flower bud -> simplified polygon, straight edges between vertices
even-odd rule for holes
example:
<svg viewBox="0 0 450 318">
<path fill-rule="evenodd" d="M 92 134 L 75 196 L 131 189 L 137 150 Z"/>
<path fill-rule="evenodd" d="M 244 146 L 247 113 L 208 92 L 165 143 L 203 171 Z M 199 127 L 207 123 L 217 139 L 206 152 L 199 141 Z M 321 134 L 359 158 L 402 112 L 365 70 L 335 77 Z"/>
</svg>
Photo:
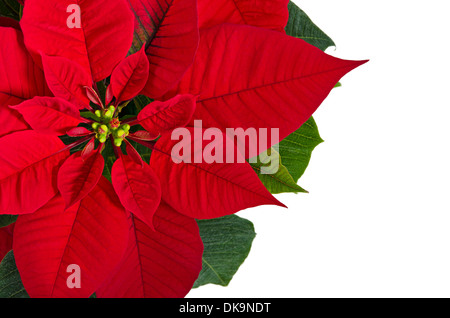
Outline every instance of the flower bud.
<svg viewBox="0 0 450 318">
<path fill-rule="evenodd" d="M 105 134 L 109 132 L 109 128 L 105 125 L 103 125 L 105 124 L 101 125 L 99 131 L 101 134 Z"/>
<path fill-rule="evenodd" d="M 124 136 L 125 135 L 125 131 L 123 129 L 119 129 L 117 132 L 117 136 L 120 137 Z"/>
<path fill-rule="evenodd" d="M 128 132 L 130 128 L 130 125 L 128 124 L 123 124 L 121 128 L 126 132 Z"/>
<path fill-rule="evenodd" d="M 104 117 L 108 119 L 111 119 L 113 115 L 113 114 L 114 113 L 109 110 L 108 110 L 104 113 Z"/>
</svg>

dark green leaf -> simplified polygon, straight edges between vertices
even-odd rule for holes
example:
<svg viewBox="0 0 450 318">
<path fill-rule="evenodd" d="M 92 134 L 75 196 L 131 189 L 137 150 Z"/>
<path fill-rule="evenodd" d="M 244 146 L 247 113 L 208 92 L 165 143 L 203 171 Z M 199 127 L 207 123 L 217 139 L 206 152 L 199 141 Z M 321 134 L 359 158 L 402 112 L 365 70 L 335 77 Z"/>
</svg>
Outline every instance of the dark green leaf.
<svg viewBox="0 0 450 318">
<path fill-rule="evenodd" d="M 101 81 L 97 83 L 96 84 L 99 96 L 102 102 L 105 103 L 106 97 L 105 99 L 106 95 L 107 86 L 105 82 L 107 81 L 105 80 L 106 81 Z M 109 106 L 107 105 L 106 105 L 104 106 Z"/>
<path fill-rule="evenodd" d="M 145 106 L 146 106 L 152 102 L 153 100 L 148 97 L 144 95 L 137 95 L 139 96 L 135 97 L 133 101 L 134 101 L 135 106 L 139 113 Z"/>
<path fill-rule="evenodd" d="M 318 28 L 306 14 L 297 6 L 291 1 L 290 1 L 288 5 L 289 13 L 289 19 L 287 25 L 285 29 L 287 34 L 304 40 L 310 44 L 315 46 L 324 51 L 329 47 L 335 45 L 331 38 L 325 34 L 322 30 Z"/>
<path fill-rule="evenodd" d="M 290 192 L 294 193 L 303 192 L 307 192 L 298 185 L 297 184 L 289 173 L 287 169 L 281 162 L 281 158 L 278 152 L 277 152 L 272 148 L 266 153 L 264 152 L 257 157 L 257 162 L 253 163 L 250 161 L 252 167 L 258 175 L 258 176 L 268 191 L 274 194 Z M 265 167 L 265 171 L 261 169 Z"/>
<path fill-rule="evenodd" d="M 21 7 L 17 0 L 0 0 L 0 16 L 9 17 L 14 19 L 18 21 L 20 20 L 21 11 Z"/>
<path fill-rule="evenodd" d="M 10 251 L 4 258 L 0 264 L 0 298 L 27 298 L 29 297 L 23 286 L 20 275 L 17 269 L 14 258 L 13 251 Z"/>
<path fill-rule="evenodd" d="M 227 286 L 238 269 L 248 255 L 255 235 L 253 224 L 249 221 L 234 215 L 208 220 L 197 220 L 204 246 L 203 263 L 203 267 L 197 280 L 194 285 L 194 288 L 207 284 L 214 284 Z"/>
<path fill-rule="evenodd" d="M 13 223 L 17 220 L 17 215 L 0 215 L 0 228 L 3 227 L 5 227 Z"/>
<path fill-rule="evenodd" d="M 279 152 L 285 166 L 293 178 L 296 183 L 301 176 L 302 176 L 308 165 L 313 151 L 316 146 L 323 142 L 319 134 L 317 126 L 312 116 L 308 121 L 303 124 L 299 129 L 284 139 L 279 144 Z"/>
<path fill-rule="evenodd" d="M 105 147 L 102 152 L 105 162 L 105 164 L 103 172 L 103 176 L 106 177 L 111 183 L 111 175 L 112 167 L 116 159 L 113 148 L 112 149 L 112 145 L 109 141 L 105 143 Z"/>
<path fill-rule="evenodd" d="M 96 121 L 98 120 L 98 118 L 93 112 L 89 111 L 81 111 L 80 113 L 81 117 L 88 119 L 90 119 Z"/>
</svg>

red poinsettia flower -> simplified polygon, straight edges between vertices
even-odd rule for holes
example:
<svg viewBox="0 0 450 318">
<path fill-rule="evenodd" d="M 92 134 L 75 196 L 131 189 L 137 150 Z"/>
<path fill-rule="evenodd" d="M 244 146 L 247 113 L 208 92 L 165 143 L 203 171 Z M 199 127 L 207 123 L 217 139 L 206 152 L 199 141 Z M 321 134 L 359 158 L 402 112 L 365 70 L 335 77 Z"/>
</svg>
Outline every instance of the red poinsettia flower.
<svg viewBox="0 0 450 318">
<path fill-rule="evenodd" d="M 167 102 L 153 103 L 144 109 L 134 122 L 147 128 L 152 134 L 144 131 L 130 132 L 130 124 L 119 122 L 120 109 L 141 91 L 148 78 L 148 61 L 143 50 L 126 58 L 132 35 L 132 17 L 127 5 L 115 7 L 113 13 L 124 22 L 114 41 L 107 42 L 117 57 L 109 64 L 89 50 L 89 57 L 103 61 L 101 67 L 111 78 L 106 97 L 106 107 L 99 96 L 94 83 L 105 75 L 96 76 L 98 69 L 94 64 L 87 69 L 64 56 L 49 56 L 39 49 L 44 73 L 35 66 L 24 46 L 21 32 L 11 28 L 1 28 L 1 36 L 11 47 L 1 53 L 3 65 L 23 66 L 23 70 L 11 69 L 4 73 L 2 110 L 8 116 L 3 137 L 0 142 L 6 151 L 0 156 L 3 166 L 1 173 L 2 213 L 21 215 L 16 223 L 14 245 L 15 258 L 26 290 L 33 297 L 90 296 L 118 264 L 128 245 L 129 229 L 135 232 L 138 227 L 152 249 L 148 260 L 154 260 L 154 251 L 166 254 L 167 245 L 171 240 L 191 242 L 188 250 L 180 243 L 170 246 L 181 264 L 190 261 L 181 280 L 184 284 L 176 289 L 161 294 L 167 296 L 182 296 L 190 289 L 201 268 L 202 245 L 195 220 L 179 214 L 162 202 L 159 181 L 148 164 L 144 162 L 126 138 L 150 141 L 166 130 L 185 124 L 193 114 L 194 98 L 189 95 L 179 96 Z M 101 153 L 106 142 L 111 142 L 118 155 L 112 171 L 113 186 L 102 177 L 104 162 Z M 66 268 L 71 264 L 77 264 L 83 274 L 83 283 L 80 289 L 68 289 Z M 66 135 L 80 138 L 69 145 L 63 145 L 58 136 Z M 35 3 L 28 1 L 21 27 L 26 30 L 29 9 Z M 92 112 L 89 120 L 79 115 L 82 108 Z M 84 144 L 84 149 L 69 156 L 69 150 Z M 119 150 L 122 142 L 126 143 L 126 155 Z M 174 262 L 167 252 L 167 257 L 158 260 Z M 185 232 L 179 232 L 177 223 L 182 223 Z M 16 104 L 22 100 L 26 100 L 10 109 L 3 106 Z M 89 128 L 77 127 L 80 123 L 89 124 Z M 31 31 L 30 39 L 40 35 Z M 136 217 L 127 216 L 125 210 L 133 213 Z M 66 47 L 70 53 L 74 47 Z M 102 49 L 109 50 L 106 44 Z M 95 151 L 96 140 L 99 145 Z"/>
<path fill-rule="evenodd" d="M 203 150 L 207 143 L 194 134 L 194 119 L 202 120 L 205 128 L 216 127 L 223 131 L 224 139 L 214 145 L 226 152 L 225 128 L 278 128 L 282 139 L 301 126 L 311 115 L 342 76 L 362 63 L 334 58 L 300 40 L 286 36 L 283 31 L 288 17 L 286 0 L 256 1 L 156 0 L 93 0 L 79 1 L 80 27 L 69 27 L 67 10 L 72 1 L 26 0 L 20 27 L 3 21 L 0 28 L 0 90 L 0 167 L 0 214 L 20 215 L 14 226 L 13 249 L 16 263 L 26 290 L 31 297 L 88 297 L 95 291 L 98 297 L 184 297 L 191 288 L 201 269 L 203 246 L 195 219 L 216 218 L 262 204 L 282 205 L 267 191 L 248 163 L 175 162 L 171 152 L 176 142 L 171 138 L 173 129 L 186 126 L 193 136 L 192 145 L 200 143 Z M 156 100 L 145 107 L 134 118 L 123 118 L 121 114 L 131 100 L 141 93 Z M 110 172 L 111 182 L 102 176 L 105 164 L 102 154 L 108 146 L 113 149 L 116 159 Z M 67 279 L 72 265 L 78 266 L 82 276 L 80 288 L 70 288 Z M 148 164 L 131 143 L 143 145 L 153 151 Z M 109 83 L 103 99 L 97 86 L 98 82 Z M 63 144 L 70 137 L 73 141 Z"/>
</svg>

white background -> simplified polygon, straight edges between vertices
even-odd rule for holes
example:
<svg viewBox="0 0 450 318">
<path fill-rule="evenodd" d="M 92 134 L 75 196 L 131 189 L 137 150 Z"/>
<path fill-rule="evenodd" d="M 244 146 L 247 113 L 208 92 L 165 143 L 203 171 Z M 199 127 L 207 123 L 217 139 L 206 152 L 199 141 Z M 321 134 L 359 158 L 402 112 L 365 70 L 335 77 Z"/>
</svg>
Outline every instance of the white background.
<svg viewBox="0 0 450 318">
<path fill-rule="evenodd" d="M 368 59 L 372 61 L 342 78 L 343 87 L 334 90 L 314 115 L 324 142 L 313 153 L 311 164 L 299 182 L 310 194 L 283 194 L 277 196 L 289 209 L 267 206 L 246 210 L 238 214 L 254 222 L 257 235 L 249 256 L 228 287 L 210 285 L 191 291 L 189 297 L 450 297 L 450 72 L 449 1 L 426 1 L 296 0 L 297 4 L 335 41 L 337 47 L 326 52 L 344 59 Z"/>
</svg>

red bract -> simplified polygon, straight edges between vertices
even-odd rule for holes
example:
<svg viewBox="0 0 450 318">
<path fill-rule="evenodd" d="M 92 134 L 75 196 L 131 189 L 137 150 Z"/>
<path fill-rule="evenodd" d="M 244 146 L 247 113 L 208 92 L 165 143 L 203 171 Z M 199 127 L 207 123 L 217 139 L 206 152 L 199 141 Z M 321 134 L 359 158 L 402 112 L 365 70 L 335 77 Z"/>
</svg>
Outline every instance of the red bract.
<svg viewBox="0 0 450 318">
<path fill-rule="evenodd" d="M 215 0 L 213 6 L 210 0 L 198 0 L 199 24 L 200 28 L 207 28 L 225 23 L 249 25 L 275 30 L 283 32 L 289 17 L 287 7 L 290 0 Z"/>
<path fill-rule="evenodd" d="M 171 137 L 176 128 L 193 125 L 193 119 L 202 119 L 204 127 L 229 128 L 278 128 L 282 138 L 293 132 L 313 113 L 342 75 L 363 63 L 332 58 L 301 40 L 286 36 L 283 32 L 288 17 L 287 1 L 198 1 L 199 17 L 195 0 L 100 1 L 88 0 L 78 1 L 81 17 L 80 29 L 67 26 L 67 8 L 72 1 L 26 0 L 20 27 L 8 20 L 0 20 L 0 69 L 4 70 L 0 75 L 0 167 L 0 214 L 19 215 L 14 232 L 13 248 L 17 266 L 28 294 L 33 297 L 88 297 L 97 290 L 97 297 L 183 297 L 188 293 L 201 270 L 203 247 L 195 219 L 217 218 L 251 207 L 268 204 L 284 206 L 268 192 L 250 166 L 234 147 L 235 153 L 244 163 L 227 163 L 225 159 L 227 135 L 215 143 L 217 161 L 198 163 L 194 160 L 183 162 L 173 152 L 175 142 Z M 141 94 L 157 100 L 144 107 L 137 116 L 124 119 L 120 114 L 134 97 Z M 103 155 L 107 147 L 112 149 L 116 159 L 110 172 L 112 183 L 103 177 L 105 162 Z M 81 285 L 72 289 L 67 280 L 73 265 L 81 271 Z M 1 229 L 4 244 L 0 248 L 1 257 L 11 246 L 10 232 Z M 145 161 L 132 143 L 152 149 L 150 161 Z M 195 137 L 187 145 L 201 144 L 200 152 L 211 148 L 210 144 Z M 103 95 L 98 88 L 99 81 L 107 88 Z M 194 134 L 194 128 L 190 127 L 184 131 Z"/>
<path fill-rule="evenodd" d="M 31 57 L 25 48 L 23 41 L 23 36 L 21 32 L 15 28 L 1 27 L 0 39 L 0 43 L 9 44 L 0 46 L 0 58 L 2 62 L 2 72 L 0 72 L 0 111 L 0 117 L 2 120 L 0 127 L 0 137 L 11 132 L 28 129 L 28 125 L 19 114 L 5 106 L 15 105 L 25 100 L 38 96 L 46 96 L 51 94 L 46 84 L 43 72 L 33 63 Z"/>
<path fill-rule="evenodd" d="M 225 24 L 202 30 L 200 43 L 194 63 L 174 90 L 166 96 L 187 93 L 198 95 L 196 111 L 192 120 L 201 119 L 204 127 L 216 127 L 224 130 L 228 128 L 278 128 L 280 140 L 286 137 L 301 126 L 315 111 L 343 75 L 367 61 L 348 61 L 335 58 L 326 54 L 302 40 L 289 37 L 278 32 L 247 26 Z M 243 48 L 248 48 L 244 55 Z"/>
<path fill-rule="evenodd" d="M 199 36 L 197 16 L 197 0 L 172 0 L 168 1 L 156 0 L 129 0 L 130 5 L 136 17 L 133 46 L 133 52 L 144 45 L 146 52 L 150 62 L 149 72 L 150 76 L 143 92 L 151 98 L 159 98 L 175 85 L 178 82 L 192 62 L 197 49 Z"/>
<path fill-rule="evenodd" d="M 40 54 L 65 57 L 79 64 L 92 78 L 96 82 L 104 79 L 109 76 L 116 65 L 126 56 L 132 41 L 133 17 L 126 1 L 93 0 L 80 0 L 75 3 L 80 6 L 81 20 L 81 28 L 71 28 L 67 26 L 68 13 L 68 7 L 75 2 L 71 0 L 61 0 L 56 2 L 48 0 L 31 0 L 26 2 L 23 12 L 23 16 L 20 24 L 25 35 L 25 44 L 36 62 L 41 65 Z"/>
</svg>

